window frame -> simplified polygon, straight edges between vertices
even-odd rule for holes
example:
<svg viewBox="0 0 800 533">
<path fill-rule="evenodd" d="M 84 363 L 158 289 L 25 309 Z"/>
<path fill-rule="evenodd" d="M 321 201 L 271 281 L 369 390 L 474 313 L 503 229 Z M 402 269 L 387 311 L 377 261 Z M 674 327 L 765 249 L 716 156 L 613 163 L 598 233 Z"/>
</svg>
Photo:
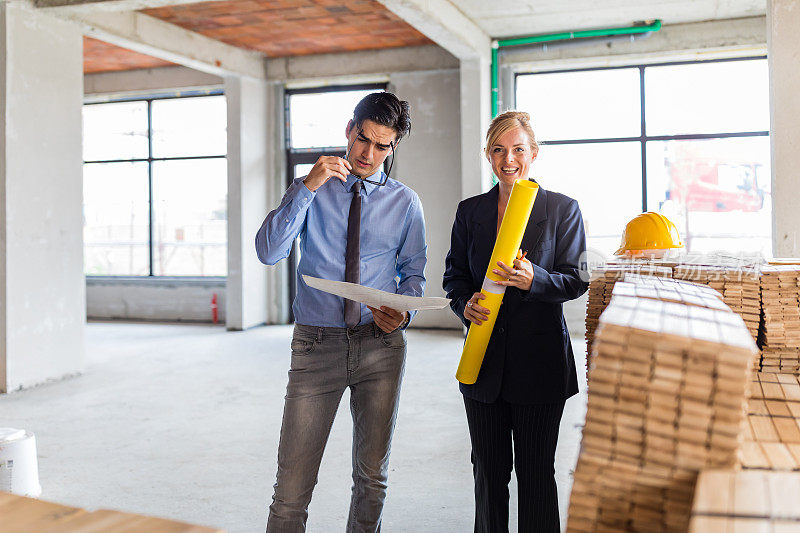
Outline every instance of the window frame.
<svg viewBox="0 0 800 533">
<path fill-rule="evenodd" d="M 612 137 L 592 139 L 581 138 L 540 141 L 540 145 L 556 145 L 623 142 L 639 142 L 640 146 L 642 173 L 642 212 L 647 211 L 647 166 L 646 149 L 648 141 L 693 140 L 769 136 L 769 130 L 728 132 L 724 133 L 693 133 L 666 135 L 646 135 L 646 113 L 645 70 L 650 67 L 689 65 L 759 60 L 767 60 L 767 55 L 758 55 L 698 60 L 688 60 L 625 64 L 621 65 L 563 69 L 553 69 L 531 72 L 515 72 L 513 92 L 515 108 L 518 91 L 518 76 L 532 76 L 544 74 L 583 72 L 590 71 L 631 69 L 636 68 L 639 73 L 640 127 L 639 136 L 623 137 Z"/>
<path fill-rule="evenodd" d="M 223 88 L 213 89 L 190 91 L 181 91 L 177 93 L 152 94 L 124 96 L 109 98 L 87 99 L 83 102 L 83 106 L 97 105 L 130 102 L 146 102 L 147 116 L 148 156 L 143 158 L 90 160 L 83 160 L 83 165 L 90 164 L 117 163 L 147 163 L 148 167 L 148 271 L 148 275 L 100 275 L 84 274 L 86 278 L 94 280 L 184 280 L 193 282 L 207 280 L 214 282 L 227 279 L 227 276 L 201 276 L 197 275 L 181 276 L 163 276 L 154 274 L 154 222 L 155 216 L 153 188 L 153 167 L 155 162 L 187 160 L 218 159 L 227 159 L 227 149 L 225 155 L 157 157 L 153 157 L 153 138 L 152 105 L 154 101 L 216 96 L 225 96 Z"/>
</svg>

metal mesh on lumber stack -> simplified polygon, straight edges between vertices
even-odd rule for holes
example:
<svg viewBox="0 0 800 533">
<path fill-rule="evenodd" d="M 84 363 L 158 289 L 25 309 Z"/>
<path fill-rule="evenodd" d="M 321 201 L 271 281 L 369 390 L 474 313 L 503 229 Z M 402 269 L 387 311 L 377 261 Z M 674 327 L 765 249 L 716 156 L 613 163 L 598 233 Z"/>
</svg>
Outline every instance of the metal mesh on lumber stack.
<svg viewBox="0 0 800 533">
<path fill-rule="evenodd" d="M 646 298 L 725 311 L 730 311 L 729 307 L 724 303 L 722 294 L 710 287 L 686 281 L 638 274 L 626 273 L 623 282 L 619 282 L 613 287 L 612 296 L 622 296 Z"/>
<path fill-rule="evenodd" d="M 691 264 L 681 264 L 674 267 L 673 272 L 673 278 L 706 285 L 720 292 L 723 296 L 723 300 L 733 311 L 742 317 L 754 340 L 758 339 L 759 325 L 761 320 L 759 270 L 757 266 L 742 265 L 738 266 L 722 266 Z"/>
<path fill-rule="evenodd" d="M 687 531 L 696 474 L 703 468 L 735 465 L 751 361 L 757 348 L 741 317 L 727 309 L 714 309 L 646 298 L 615 296 L 601 317 L 594 344 L 586 423 L 570 501 L 567 531 L 574 532 L 626 531 Z"/>
</svg>

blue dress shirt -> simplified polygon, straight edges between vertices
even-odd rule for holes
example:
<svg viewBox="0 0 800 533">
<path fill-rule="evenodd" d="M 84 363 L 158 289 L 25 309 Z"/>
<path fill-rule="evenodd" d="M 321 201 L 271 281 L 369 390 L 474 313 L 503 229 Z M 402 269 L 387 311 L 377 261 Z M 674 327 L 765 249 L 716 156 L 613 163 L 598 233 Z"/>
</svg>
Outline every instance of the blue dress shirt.
<svg viewBox="0 0 800 533">
<path fill-rule="evenodd" d="M 304 177 L 295 179 L 277 208 L 269 213 L 257 233 L 255 242 L 258 258 L 263 264 L 273 265 L 288 256 L 294 239 L 300 235 L 300 259 L 297 270 L 297 293 L 293 306 L 295 321 L 300 324 L 328 327 L 345 327 L 343 298 L 308 287 L 302 279 L 302 275 L 334 280 L 344 280 L 348 214 L 353 194 L 352 189 L 357 178 L 349 174 L 346 184 L 336 178 L 332 178 L 312 193 L 303 182 Z M 363 182 L 360 233 L 360 279 L 362 285 L 404 295 L 422 296 L 425 288 L 424 270 L 426 263 L 425 225 L 421 203 L 414 190 L 390 178 L 384 187 Z M 361 304 L 361 324 L 373 321 L 371 311 Z M 380 171 L 368 179 L 379 181 Z"/>
</svg>

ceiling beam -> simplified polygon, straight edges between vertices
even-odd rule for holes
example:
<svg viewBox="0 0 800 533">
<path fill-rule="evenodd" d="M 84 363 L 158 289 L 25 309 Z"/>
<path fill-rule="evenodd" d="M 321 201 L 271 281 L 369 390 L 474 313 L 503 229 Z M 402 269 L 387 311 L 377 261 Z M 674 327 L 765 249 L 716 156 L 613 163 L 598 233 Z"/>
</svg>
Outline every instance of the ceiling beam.
<svg viewBox="0 0 800 533">
<path fill-rule="evenodd" d="M 132 11 L 193 3 L 197 3 L 199 0 L 33 0 L 33 5 L 38 8 L 42 8 L 50 11 L 72 13 L 92 13 L 120 11 Z M 201 0 L 205 2 L 220 0 Z"/>
<path fill-rule="evenodd" d="M 138 12 L 110 13 L 60 15 L 79 24 L 85 35 L 138 52 L 219 76 L 235 75 L 258 79 L 266 79 L 266 58 L 260 53 L 239 48 L 188 30 Z"/>
<path fill-rule="evenodd" d="M 491 38 L 449 0 L 377 0 L 383 5 L 440 46 L 461 60 L 477 59 L 487 59 L 491 52 Z"/>
<path fill-rule="evenodd" d="M 459 68 L 458 60 L 440 47 L 433 45 L 420 46 L 404 47 L 360 51 L 271 58 L 267 60 L 267 73 L 270 81 L 319 83 L 322 79 L 326 81 L 347 79 L 362 76 L 366 78 L 383 76 L 388 77 L 391 73 L 430 70 L 446 70 Z"/>
</svg>

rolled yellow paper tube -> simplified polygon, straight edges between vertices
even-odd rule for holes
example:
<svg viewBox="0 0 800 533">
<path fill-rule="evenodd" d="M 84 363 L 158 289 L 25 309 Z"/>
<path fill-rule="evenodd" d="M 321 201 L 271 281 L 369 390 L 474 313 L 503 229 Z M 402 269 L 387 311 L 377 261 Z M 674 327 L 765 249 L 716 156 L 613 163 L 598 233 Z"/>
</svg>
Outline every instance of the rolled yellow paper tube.
<svg viewBox="0 0 800 533">
<path fill-rule="evenodd" d="M 491 311 L 487 320 L 480 325 L 471 323 L 456 374 L 458 381 L 465 384 L 474 384 L 477 379 L 502 301 L 506 287 L 495 282 L 505 279 L 491 271 L 498 267 L 496 262 L 501 261 L 507 265 L 512 265 L 522 240 L 539 187 L 536 183 L 525 179 L 518 179 L 514 183 L 484 280 L 481 292 L 486 298 L 479 301 L 480 305 Z"/>
</svg>

